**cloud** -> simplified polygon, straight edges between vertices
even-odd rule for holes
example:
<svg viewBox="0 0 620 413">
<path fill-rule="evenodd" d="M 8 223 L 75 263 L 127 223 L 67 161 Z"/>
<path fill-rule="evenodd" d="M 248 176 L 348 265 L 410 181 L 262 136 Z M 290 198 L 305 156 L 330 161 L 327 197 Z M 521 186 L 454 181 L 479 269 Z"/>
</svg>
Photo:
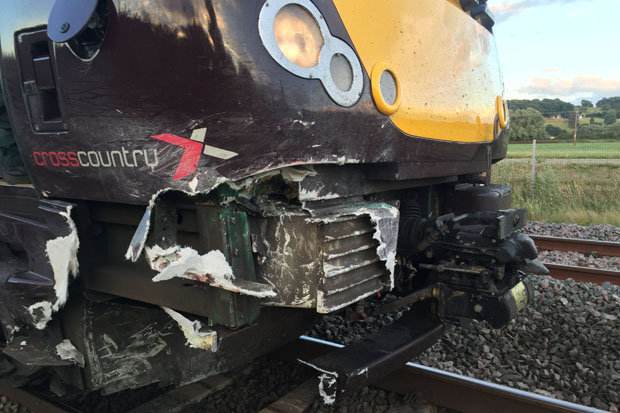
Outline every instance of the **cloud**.
<svg viewBox="0 0 620 413">
<path fill-rule="evenodd" d="M 495 3 L 488 6 L 495 15 L 497 22 L 501 22 L 513 16 L 527 11 L 535 7 L 547 6 L 554 4 L 566 4 L 581 1 L 592 1 L 590 0 L 499 0 Z"/>
<path fill-rule="evenodd" d="M 520 89 L 519 92 L 544 96 L 567 96 L 579 94 L 584 94 L 620 95 L 620 79 L 608 79 L 595 76 L 586 75 L 577 77 L 570 79 L 554 79 L 542 77 L 533 78 L 528 85 Z"/>
<path fill-rule="evenodd" d="M 544 72 L 549 72 L 551 73 L 560 72 L 560 69 L 558 68 L 551 67 L 549 68 L 543 68 Z"/>
</svg>

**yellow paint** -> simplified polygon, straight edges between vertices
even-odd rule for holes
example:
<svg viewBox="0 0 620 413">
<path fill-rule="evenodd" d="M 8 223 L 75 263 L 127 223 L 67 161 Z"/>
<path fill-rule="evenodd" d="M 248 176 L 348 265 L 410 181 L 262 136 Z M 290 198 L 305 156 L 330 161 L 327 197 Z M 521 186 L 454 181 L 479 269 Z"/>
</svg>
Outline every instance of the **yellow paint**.
<svg viewBox="0 0 620 413">
<path fill-rule="evenodd" d="M 480 142 L 493 140 L 496 111 L 496 97 L 502 95 L 503 87 L 493 36 L 484 28 L 449 0 L 395 0 L 379 5 L 376 0 L 333 0 L 367 72 L 371 76 L 373 67 L 379 62 L 383 62 L 393 69 L 400 79 L 402 96 L 400 107 L 390 117 L 394 124 L 404 133 L 433 139 L 466 142 Z"/>
<path fill-rule="evenodd" d="M 524 308 L 527 304 L 528 299 L 526 287 L 523 282 L 519 282 L 516 286 L 511 289 L 511 294 L 515 301 L 518 312 L 519 311 Z"/>
<path fill-rule="evenodd" d="M 500 128 L 504 129 L 507 125 L 508 115 L 508 111 L 506 103 L 502 98 L 501 96 L 497 96 L 496 101 L 496 111 L 498 114 L 498 121 Z"/>
<path fill-rule="evenodd" d="M 372 69 L 370 78 L 371 80 L 371 89 L 374 100 L 380 112 L 386 115 L 391 115 L 395 113 L 400 106 L 402 98 L 402 90 L 399 78 L 393 69 L 390 69 L 384 62 L 377 62 Z M 381 91 L 380 80 L 383 73 L 386 70 L 390 72 L 395 79 L 396 87 L 396 99 L 393 104 L 389 104 L 384 98 Z"/>
</svg>

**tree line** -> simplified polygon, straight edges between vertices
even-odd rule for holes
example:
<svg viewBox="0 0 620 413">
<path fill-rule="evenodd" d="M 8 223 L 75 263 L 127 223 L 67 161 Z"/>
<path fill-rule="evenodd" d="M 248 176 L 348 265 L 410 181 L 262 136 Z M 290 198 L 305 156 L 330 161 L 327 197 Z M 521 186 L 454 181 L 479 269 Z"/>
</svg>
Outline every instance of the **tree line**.
<svg viewBox="0 0 620 413">
<path fill-rule="evenodd" d="M 589 124 L 580 124 L 577 129 L 577 139 L 620 139 L 620 124 L 616 124 L 617 117 L 620 113 L 620 96 L 600 99 L 595 106 L 601 110 L 588 113 L 583 109 L 595 107 L 590 100 L 582 100 L 580 107 L 558 99 L 508 100 L 508 105 L 510 112 L 510 141 L 530 141 L 534 139 L 543 140 L 552 137 L 562 139 L 573 139 L 575 120 L 578 113 L 590 118 Z M 559 116 L 567 120 L 568 129 L 552 125 L 545 126 L 545 117 L 556 117 Z M 594 121 L 596 117 L 603 119 L 603 125 Z"/>
<path fill-rule="evenodd" d="M 567 112 L 574 111 L 576 107 L 572 104 L 558 99 L 546 99 L 522 100 L 509 100 L 508 103 L 509 109 L 514 110 L 526 109 L 531 108 L 536 110 L 541 113 L 545 117 L 551 117 L 561 115 Z"/>
</svg>

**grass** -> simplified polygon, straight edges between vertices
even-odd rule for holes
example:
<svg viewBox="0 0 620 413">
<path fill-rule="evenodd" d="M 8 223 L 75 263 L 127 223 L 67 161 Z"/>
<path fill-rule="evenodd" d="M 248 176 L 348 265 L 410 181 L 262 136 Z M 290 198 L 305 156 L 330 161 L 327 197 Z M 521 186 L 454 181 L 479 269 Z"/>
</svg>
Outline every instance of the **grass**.
<svg viewBox="0 0 620 413">
<path fill-rule="evenodd" d="M 613 142 L 578 142 L 574 147 L 572 142 L 552 143 L 537 143 L 536 148 L 536 153 L 537 159 L 578 159 L 582 158 L 605 159 L 620 159 L 620 140 Z M 507 158 L 531 158 L 532 150 L 532 144 L 511 144 L 508 148 Z"/>
<path fill-rule="evenodd" d="M 528 207 L 530 220 L 575 223 L 583 225 L 596 224 L 611 224 L 620 226 L 620 165 L 608 164 L 547 164 L 543 162 L 537 167 L 533 197 L 530 194 L 530 174 L 531 166 L 529 162 L 518 163 L 501 162 L 493 166 L 493 182 L 511 185 L 513 191 L 513 207 Z"/>
<path fill-rule="evenodd" d="M 573 126 L 571 123 L 570 127 L 567 119 L 544 118 L 544 126 L 551 125 L 561 128 L 569 132 L 573 130 Z M 583 125 L 590 124 L 590 118 L 584 117 L 578 120 L 578 125 Z M 595 123 L 600 125 L 604 125 L 604 118 L 593 117 Z M 616 119 L 616 123 L 620 123 L 620 119 Z"/>
</svg>

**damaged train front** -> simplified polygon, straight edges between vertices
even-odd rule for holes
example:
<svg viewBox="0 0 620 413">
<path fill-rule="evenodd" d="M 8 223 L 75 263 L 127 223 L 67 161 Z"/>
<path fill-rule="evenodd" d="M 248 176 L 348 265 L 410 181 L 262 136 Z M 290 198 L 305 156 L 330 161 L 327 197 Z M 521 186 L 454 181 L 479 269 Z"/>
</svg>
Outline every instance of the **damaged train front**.
<svg viewBox="0 0 620 413">
<path fill-rule="evenodd" d="M 437 341 L 446 323 L 465 325 L 472 320 L 486 320 L 496 329 L 511 321 L 533 296 L 525 275 L 545 272 L 532 241 L 520 232 L 527 220 L 526 210 L 511 208 L 509 187 L 490 184 L 490 165 L 505 155 L 507 116 L 491 30 L 492 20 L 483 1 L 425 0 L 375 11 L 374 2 L 261 0 L 247 7 L 217 0 L 153 8 L 136 1 L 91 1 L 78 17 L 68 1 L 49 2 L 32 27 L 2 28 L 3 66 L 19 142 L 35 186 L 0 190 L 12 207 L 0 206 L 0 238 L 21 261 L 18 267 L 6 269 L 0 309 L 5 341 L 4 352 L 15 364 L 8 367 L 21 385 L 45 367 L 57 383 L 110 393 L 155 383 L 181 385 L 243 365 L 309 331 L 318 316 L 349 310 L 360 317 L 407 309 L 405 315 L 390 326 L 340 352 L 304 362 L 322 372 L 320 389 L 328 401 L 387 373 Z M 47 90 L 35 74 L 44 68 L 49 76 Z M 25 14 L 24 4 L 13 2 L 15 14 Z M 368 25 L 373 18 L 398 24 Z M 437 49 L 433 35 L 440 37 L 446 49 Z M 63 19 L 80 18 L 65 27 Z M 454 30 L 441 29 L 447 20 Z"/>
</svg>

